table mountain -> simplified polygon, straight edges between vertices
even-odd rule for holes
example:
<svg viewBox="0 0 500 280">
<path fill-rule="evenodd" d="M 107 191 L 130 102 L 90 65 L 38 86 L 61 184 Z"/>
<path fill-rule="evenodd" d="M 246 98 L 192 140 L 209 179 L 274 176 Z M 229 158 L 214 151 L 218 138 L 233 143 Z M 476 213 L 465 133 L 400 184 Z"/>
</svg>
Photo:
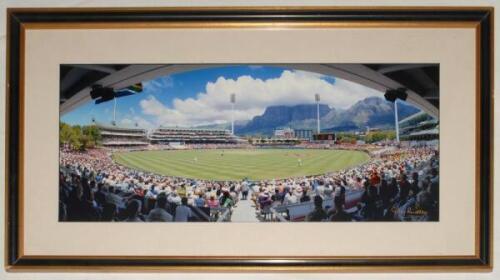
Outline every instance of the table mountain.
<svg viewBox="0 0 500 280">
<path fill-rule="evenodd" d="M 276 128 L 288 126 L 292 123 L 297 122 L 297 125 L 293 126 L 298 129 L 302 122 L 314 121 L 316 119 L 317 111 L 317 104 L 300 104 L 302 105 L 288 106 L 273 106 L 267 107 L 264 113 L 260 116 L 255 117 L 243 127 L 241 127 L 235 132 L 238 134 L 255 134 L 272 135 Z M 324 104 L 320 104 L 319 110 L 320 112 L 320 118 L 335 110 Z"/>
<path fill-rule="evenodd" d="M 393 104 L 379 97 L 369 97 L 357 102 L 349 108 L 345 110 L 336 109 L 324 104 L 320 104 L 320 117 L 322 130 L 345 131 L 364 130 L 368 126 L 372 128 L 394 128 L 394 108 Z M 256 116 L 245 125 L 240 126 L 236 129 L 236 133 L 242 135 L 253 135 L 260 134 L 269 136 L 272 135 L 275 129 L 281 127 L 290 127 L 294 129 L 316 129 L 316 104 L 302 104 L 293 106 L 269 106 L 261 116 Z M 399 102 L 398 106 L 399 120 L 419 112 L 420 110 L 406 103 Z"/>
</svg>

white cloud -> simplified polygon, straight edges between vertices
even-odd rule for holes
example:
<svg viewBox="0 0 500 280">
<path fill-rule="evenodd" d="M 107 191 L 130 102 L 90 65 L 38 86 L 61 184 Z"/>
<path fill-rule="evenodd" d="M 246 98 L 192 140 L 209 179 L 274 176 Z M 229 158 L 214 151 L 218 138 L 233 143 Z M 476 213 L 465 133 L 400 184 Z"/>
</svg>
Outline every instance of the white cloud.
<svg viewBox="0 0 500 280">
<path fill-rule="evenodd" d="M 311 104 L 315 102 L 314 97 L 316 93 L 320 94 L 322 104 L 326 104 L 332 107 L 345 109 L 360 100 L 370 96 L 382 96 L 382 93 L 352 82 L 337 78 L 333 84 L 325 80 L 321 74 L 301 71 L 294 71 L 284 70 L 280 77 L 265 80 L 257 79 L 247 75 L 241 76 L 236 79 L 227 79 L 221 76 L 214 82 L 207 83 L 204 92 L 198 93 L 195 98 L 190 98 L 182 100 L 177 98 L 173 100 L 171 107 L 167 107 L 151 95 L 140 101 L 143 114 L 153 117 L 156 125 L 166 125 L 171 126 L 175 125 L 184 126 L 226 122 L 230 121 L 231 112 L 230 93 L 236 93 L 235 120 L 247 120 L 263 113 L 266 107 L 274 105 L 286 105 Z"/>
<path fill-rule="evenodd" d="M 164 91 L 164 89 L 168 88 L 172 88 L 174 85 L 174 81 L 172 77 L 170 76 L 163 76 L 165 77 L 160 77 L 153 80 L 147 81 L 143 83 L 144 87 L 147 87 L 151 92 L 156 93 L 160 93 Z"/>
<path fill-rule="evenodd" d="M 135 126 L 136 123 L 138 127 L 146 129 L 150 129 L 156 126 L 152 123 L 141 117 L 137 116 L 132 116 L 134 117 L 127 117 L 120 120 L 120 125 L 127 127 L 131 127 Z"/>
<path fill-rule="evenodd" d="M 134 124 L 134 123 L 131 119 L 125 118 L 120 120 L 120 124 L 127 127 L 129 126 L 133 126 Z"/>
</svg>

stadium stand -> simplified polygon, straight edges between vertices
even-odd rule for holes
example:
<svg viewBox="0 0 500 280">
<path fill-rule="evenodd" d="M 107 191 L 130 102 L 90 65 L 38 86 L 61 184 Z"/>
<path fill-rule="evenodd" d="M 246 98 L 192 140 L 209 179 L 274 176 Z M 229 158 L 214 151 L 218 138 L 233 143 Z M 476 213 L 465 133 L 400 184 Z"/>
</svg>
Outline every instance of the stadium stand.
<svg viewBox="0 0 500 280">
<path fill-rule="evenodd" d="M 104 147 L 111 148 L 134 147 L 143 147 L 149 145 L 149 142 L 146 135 L 146 130 L 138 128 L 130 128 L 114 126 L 109 126 L 98 124 L 97 126 L 100 132 L 102 139 L 102 144 Z"/>
<path fill-rule="evenodd" d="M 399 122 L 400 130 L 400 139 L 404 141 L 428 141 L 435 140 L 439 138 L 439 122 L 423 111 L 408 117 L 404 119 Z"/>
<path fill-rule="evenodd" d="M 250 139 L 250 142 L 255 146 L 262 147 L 269 146 L 273 147 L 280 146 L 286 147 L 288 146 L 292 146 L 296 145 L 300 143 L 300 140 L 297 138 L 279 138 L 273 137 L 271 138 L 258 138 Z"/>
<path fill-rule="evenodd" d="M 238 142 L 238 139 L 227 130 L 207 129 L 176 128 L 165 128 L 161 127 L 156 129 L 149 135 L 149 139 L 152 144 L 166 144 L 173 143 L 196 144 L 233 144 Z"/>
</svg>

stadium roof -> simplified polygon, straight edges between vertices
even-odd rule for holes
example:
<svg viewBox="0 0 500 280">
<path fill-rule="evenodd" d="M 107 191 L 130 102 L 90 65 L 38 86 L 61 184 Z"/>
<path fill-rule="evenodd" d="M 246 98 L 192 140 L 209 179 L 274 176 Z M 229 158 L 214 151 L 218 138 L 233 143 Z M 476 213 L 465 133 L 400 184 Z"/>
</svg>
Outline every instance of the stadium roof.
<svg viewBox="0 0 500 280">
<path fill-rule="evenodd" d="M 95 123 L 96 126 L 103 129 L 113 130 L 128 131 L 145 132 L 145 129 L 136 127 L 117 126 L 104 124 L 100 123 Z"/>
<path fill-rule="evenodd" d="M 214 131 L 221 132 L 225 132 L 230 130 L 224 129 L 217 129 L 201 128 L 197 128 L 179 127 L 169 127 L 161 126 L 155 129 L 158 130 L 162 129 L 167 130 L 174 130 L 183 131 L 187 131 L 198 132 L 196 131 L 210 132 Z"/>
<path fill-rule="evenodd" d="M 272 64 L 271 66 L 314 72 L 351 81 L 382 92 L 391 89 L 406 88 L 408 95 L 407 102 L 415 105 L 434 117 L 439 117 L 439 64 L 433 64 Z M 60 111 L 63 115 L 91 100 L 90 93 L 92 85 L 99 85 L 119 90 L 141 82 L 176 73 L 208 68 L 222 67 L 227 65 L 205 64 L 191 64 L 187 65 L 171 64 L 117 64 L 103 65 L 74 64 L 61 66 L 60 77 L 61 82 L 60 91 Z"/>
<path fill-rule="evenodd" d="M 399 122 L 400 125 L 405 123 L 419 118 L 423 118 L 427 113 L 423 111 L 420 111 L 401 120 Z"/>
<path fill-rule="evenodd" d="M 435 135 L 439 134 L 439 130 L 438 128 L 434 128 L 432 129 L 424 130 L 415 132 L 408 134 L 411 136 L 428 135 Z"/>
<path fill-rule="evenodd" d="M 427 125 L 435 125 L 439 123 L 437 120 L 433 119 L 433 120 L 424 121 L 419 123 L 420 126 Z"/>
</svg>

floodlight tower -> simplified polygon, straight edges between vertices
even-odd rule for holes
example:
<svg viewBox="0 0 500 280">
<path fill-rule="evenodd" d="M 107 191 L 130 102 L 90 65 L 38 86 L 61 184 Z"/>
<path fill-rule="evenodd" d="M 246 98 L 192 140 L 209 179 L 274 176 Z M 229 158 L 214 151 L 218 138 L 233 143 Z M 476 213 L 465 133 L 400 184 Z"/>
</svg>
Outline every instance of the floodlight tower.
<svg viewBox="0 0 500 280">
<path fill-rule="evenodd" d="M 230 95 L 231 111 L 231 134 L 234 135 L 234 113 L 235 99 L 235 93 L 233 93 Z"/>
<path fill-rule="evenodd" d="M 319 108 L 320 96 L 319 94 L 315 94 L 315 100 L 317 104 L 317 133 L 320 134 L 320 113 Z"/>
<path fill-rule="evenodd" d="M 113 98 L 114 102 L 113 109 L 113 120 L 112 124 L 115 125 L 116 125 L 116 104 L 117 106 L 116 102 L 117 104 L 116 98 Z"/>
<path fill-rule="evenodd" d="M 399 134 L 399 129 L 398 112 L 398 108 L 397 104 L 398 102 L 397 98 L 394 102 L 394 111 L 395 115 L 394 117 L 395 121 L 396 139 L 397 143 L 401 142 L 400 141 Z"/>
<path fill-rule="evenodd" d="M 406 100 L 408 95 L 405 88 L 399 88 L 397 89 L 390 89 L 386 90 L 384 96 L 386 100 L 394 103 L 394 114 L 395 126 L 396 140 L 398 144 L 400 142 L 399 131 L 398 111 L 398 107 L 397 105 L 398 99 L 405 101 Z"/>
</svg>

